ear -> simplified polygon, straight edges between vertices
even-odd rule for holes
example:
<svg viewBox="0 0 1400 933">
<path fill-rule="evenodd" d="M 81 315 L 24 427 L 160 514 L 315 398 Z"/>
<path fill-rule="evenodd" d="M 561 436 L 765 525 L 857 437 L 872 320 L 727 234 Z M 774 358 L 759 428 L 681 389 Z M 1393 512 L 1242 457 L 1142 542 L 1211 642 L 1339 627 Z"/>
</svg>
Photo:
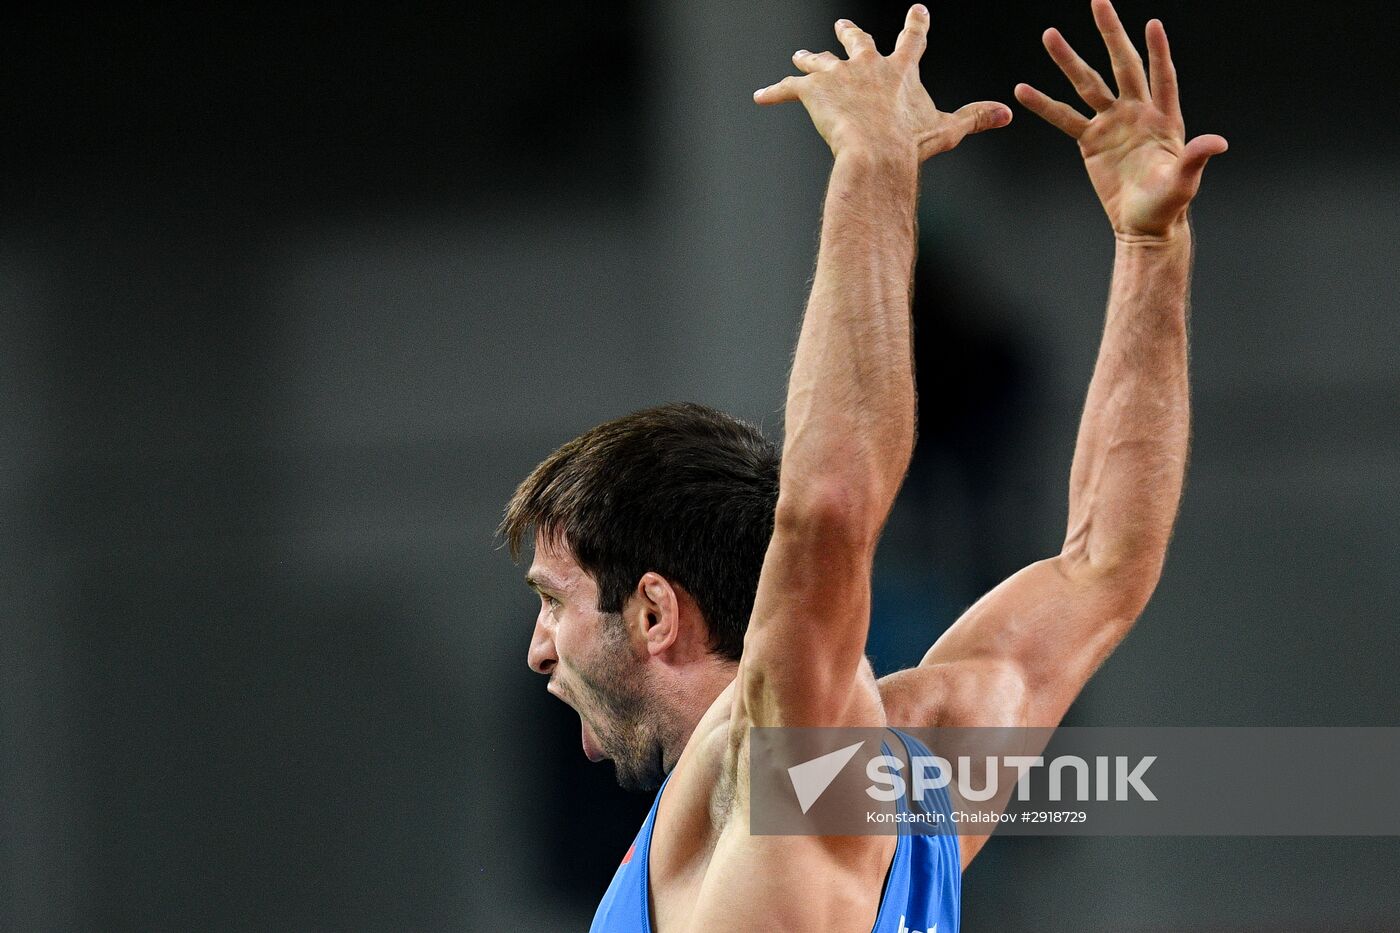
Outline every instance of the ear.
<svg viewBox="0 0 1400 933">
<path fill-rule="evenodd" d="M 679 638 L 681 626 L 681 604 L 677 590 L 671 583 L 659 574 L 649 571 L 640 578 L 634 596 L 640 632 L 649 654 L 655 656 L 671 649 Z"/>
</svg>

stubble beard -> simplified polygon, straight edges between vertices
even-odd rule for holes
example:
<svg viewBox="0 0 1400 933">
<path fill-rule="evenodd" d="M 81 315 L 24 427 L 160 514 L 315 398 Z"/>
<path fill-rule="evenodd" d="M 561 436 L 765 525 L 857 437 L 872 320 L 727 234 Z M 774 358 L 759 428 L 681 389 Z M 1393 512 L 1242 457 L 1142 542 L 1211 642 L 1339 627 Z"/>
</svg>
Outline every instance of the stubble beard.
<svg viewBox="0 0 1400 933">
<path fill-rule="evenodd" d="M 601 657 L 605 659 L 591 675 L 579 674 L 579 679 L 589 698 L 590 707 L 601 712 L 600 716 L 588 720 L 603 752 L 614 764 L 617 782 L 625 790 L 636 792 L 652 791 L 659 787 L 665 776 L 663 731 L 666 718 L 666 708 L 648 682 L 644 668 L 632 658 L 619 618 L 608 626 Z"/>
</svg>

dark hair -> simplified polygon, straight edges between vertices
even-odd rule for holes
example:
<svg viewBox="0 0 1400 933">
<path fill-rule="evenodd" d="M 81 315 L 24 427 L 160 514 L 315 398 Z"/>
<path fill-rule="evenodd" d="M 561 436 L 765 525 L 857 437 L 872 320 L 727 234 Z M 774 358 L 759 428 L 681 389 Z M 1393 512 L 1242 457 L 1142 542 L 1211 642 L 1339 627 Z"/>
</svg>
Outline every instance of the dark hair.
<svg viewBox="0 0 1400 933">
<path fill-rule="evenodd" d="M 521 483 L 507 506 L 500 528 L 515 560 L 531 531 L 567 543 L 579 565 L 598 582 L 600 612 L 618 613 L 644 573 L 654 571 L 693 596 L 709 627 L 711 648 L 726 659 L 739 659 L 763 560 L 773 529 L 779 482 L 780 452 L 755 427 L 716 410 L 693 403 L 674 403 L 641 410 L 602 424 L 559 447 Z"/>
</svg>

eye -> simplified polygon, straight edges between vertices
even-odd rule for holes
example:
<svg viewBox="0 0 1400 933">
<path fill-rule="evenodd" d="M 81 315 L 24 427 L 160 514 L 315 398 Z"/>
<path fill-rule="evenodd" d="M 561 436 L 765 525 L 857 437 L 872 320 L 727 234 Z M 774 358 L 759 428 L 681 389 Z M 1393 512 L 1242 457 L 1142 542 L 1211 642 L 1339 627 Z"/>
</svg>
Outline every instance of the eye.
<svg viewBox="0 0 1400 933">
<path fill-rule="evenodd" d="M 560 600 L 553 596 L 545 593 L 539 593 L 542 603 L 552 611 L 557 609 L 561 605 Z"/>
</svg>

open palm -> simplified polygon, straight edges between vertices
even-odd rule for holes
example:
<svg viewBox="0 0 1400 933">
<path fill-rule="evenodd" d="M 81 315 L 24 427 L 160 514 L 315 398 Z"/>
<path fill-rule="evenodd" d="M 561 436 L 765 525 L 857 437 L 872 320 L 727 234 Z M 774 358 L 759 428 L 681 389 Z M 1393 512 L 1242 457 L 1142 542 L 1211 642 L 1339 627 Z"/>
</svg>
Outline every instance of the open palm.
<svg viewBox="0 0 1400 933">
<path fill-rule="evenodd" d="M 1056 29 L 1047 29 L 1043 37 L 1045 48 L 1095 115 L 1089 119 L 1074 108 L 1022 83 L 1014 90 L 1018 101 L 1078 141 L 1090 178 L 1116 232 L 1125 235 L 1163 236 L 1182 219 L 1198 188 L 1206 160 L 1227 150 L 1225 138 L 1211 134 L 1186 141 L 1174 68 L 1162 22 L 1151 20 L 1145 32 L 1150 64 L 1147 70 L 1109 0 L 1092 0 L 1094 17 L 1110 54 L 1118 95 L 1113 93 L 1099 73 L 1087 64 Z"/>
<path fill-rule="evenodd" d="M 914 152 L 920 161 L 955 147 L 968 135 L 1007 125 L 1011 119 L 1011 109 L 996 101 L 970 103 L 950 113 L 939 111 L 920 81 L 919 62 L 927 46 L 929 12 L 923 4 L 913 5 L 891 56 L 881 56 L 871 36 L 846 18 L 836 21 L 835 30 L 849 57 L 844 60 L 828 51 L 814 53 L 804 49 L 794 53 L 793 62 L 804 75 L 788 77 L 753 94 L 756 102 L 764 106 L 799 100 L 806 108 L 815 126 L 837 156 L 847 151 Z"/>
</svg>

